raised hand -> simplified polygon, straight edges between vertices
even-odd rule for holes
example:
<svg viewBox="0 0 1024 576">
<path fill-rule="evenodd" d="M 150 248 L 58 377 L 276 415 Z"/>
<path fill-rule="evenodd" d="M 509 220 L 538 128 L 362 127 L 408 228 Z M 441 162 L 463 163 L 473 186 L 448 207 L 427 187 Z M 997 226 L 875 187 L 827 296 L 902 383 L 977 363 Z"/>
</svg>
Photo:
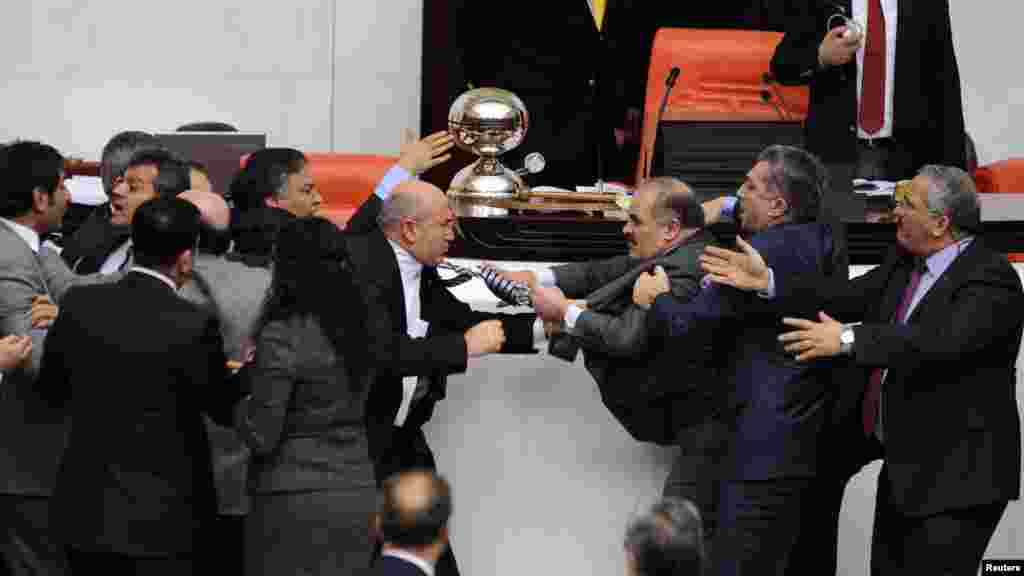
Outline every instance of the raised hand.
<svg viewBox="0 0 1024 576">
<path fill-rule="evenodd" d="M 560 322 L 564 319 L 569 303 L 560 288 L 554 287 L 538 287 L 531 292 L 533 304 L 538 316 L 544 321 L 553 322 Z"/>
<path fill-rule="evenodd" d="M 670 285 L 668 277 L 664 269 L 660 266 L 656 266 L 653 274 L 646 272 L 642 273 L 637 279 L 634 285 L 633 296 L 634 303 L 642 308 L 646 309 L 650 307 L 657 296 L 670 290 Z"/>
<path fill-rule="evenodd" d="M 779 341 L 785 343 L 784 349 L 788 352 L 796 354 L 795 359 L 799 361 L 804 361 L 835 356 L 839 354 L 841 349 L 840 337 L 843 325 L 823 312 L 819 312 L 819 322 L 789 317 L 783 319 L 783 323 L 796 329 L 782 334 L 778 337 Z"/>
<path fill-rule="evenodd" d="M 28 336 L 9 335 L 0 339 L 0 369 L 9 370 L 18 366 L 28 359 L 32 350 L 32 339 Z"/>
<path fill-rule="evenodd" d="M 706 247 L 703 254 L 699 258 L 702 268 L 712 282 L 732 286 L 744 291 L 765 291 L 769 289 L 770 281 L 769 269 L 760 253 L 737 235 L 736 242 L 741 252 L 710 246 Z"/>
<path fill-rule="evenodd" d="M 836 66 L 843 65 L 851 61 L 860 45 L 863 36 L 855 30 L 846 26 L 841 26 L 832 29 L 827 33 L 819 46 L 818 55 L 819 64 L 823 66 Z"/>
<path fill-rule="evenodd" d="M 469 357 L 477 357 L 499 352 L 505 341 L 504 329 L 500 320 L 486 320 L 470 328 L 464 335 L 467 348 L 467 353 Z"/>
<path fill-rule="evenodd" d="M 400 156 L 398 164 L 414 175 L 418 175 L 450 159 L 451 157 L 450 151 L 454 145 L 454 138 L 446 131 L 436 132 L 424 138 L 417 140 L 414 132 L 406 129 L 403 134 Z"/>
<path fill-rule="evenodd" d="M 48 328 L 56 319 L 59 311 L 57 306 L 50 300 L 48 296 L 40 295 L 33 299 L 31 310 L 31 328 Z"/>
</svg>

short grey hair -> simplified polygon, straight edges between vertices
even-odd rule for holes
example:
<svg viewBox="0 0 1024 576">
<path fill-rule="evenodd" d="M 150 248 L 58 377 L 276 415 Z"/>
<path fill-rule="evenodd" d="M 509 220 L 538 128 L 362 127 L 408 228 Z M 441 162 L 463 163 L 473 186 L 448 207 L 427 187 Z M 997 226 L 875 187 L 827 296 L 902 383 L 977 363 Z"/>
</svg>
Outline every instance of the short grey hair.
<svg viewBox="0 0 1024 576">
<path fill-rule="evenodd" d="M 661 225 L 668 225 L 674 220 L 678 221 L 683 229 L 704 228 L 705 223 L 703 210 L 691 188 L 683 181 L 670 177 L 660 177 L 644 181 L 640 186 L 652 188 L 656 196 L 653 205 L 653 215 L 656 222 Z"/>
<path fill-rule="evenodd" d="M 699 576 L 702 572 L 705 557 L 701 516 L 696 506 L 686 499 L 665 498 L 656 503 L 645 513 L 632 522 L 627 529 L 624 543 L 627 551 L 633 556 L 638 576 L 687 575 Z"/>
<path fill-rule="evenodd" d="M 930 213 L 939 216 L 948 216 L 952 235 L 957 240 L 977 231 L 980 226 L 980 206 L 976 188 L 973 178 L 961 168 L 941 165 L 926 165 L 918 171 L 918 176 L 924 176 L 928 182 L 927 206 Z"/>
<path fill-rule="evenodd" d="M 821 201 L 830 185 L 828 173 L 823 163 L 814 155 L 800 148 L 783 145 L 772 145 L 763 150 L 757 158 L 758 162 L 764 161 L 769 164 L 768 186 L 785 198 L 789 206 L 785 219 L 794 223 L 804 223 L 815 222 L 818 218 Z"/>
<path fill-rule="evenodd" d="M 394 190 L 383 203 L 381 210 L 377 217 L 378 226 L 382 228 L 398 223 L 401 219 L 408 218 L 419 220 L 427 216 L 429 206 L 416 191 L 403 190 L 399 187 Z"/>
</svg>

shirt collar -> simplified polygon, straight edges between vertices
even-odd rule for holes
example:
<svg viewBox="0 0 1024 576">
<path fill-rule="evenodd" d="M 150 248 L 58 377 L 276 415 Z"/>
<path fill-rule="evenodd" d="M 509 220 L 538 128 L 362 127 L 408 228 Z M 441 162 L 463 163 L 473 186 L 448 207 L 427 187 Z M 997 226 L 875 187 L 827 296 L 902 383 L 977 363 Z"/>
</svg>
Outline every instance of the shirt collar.
<svg viewBox="0 0 1024 576">
<path fill-rule="evenodd" d="M 38 254 L 40 247 L 40 238 L 38 233 L 34 230 L 24 225 L 12 220 L 5 218 L 0 218 L 4 222 L 20 237 L 26 242 L 33 252 Z"/>
<path fill-rule="evenodd" d="M 160 272 L 147 268 L 139 266 L 133 266 L 128 270 L 131 272 L 135 272 L 147 275 L 157 279 L 169 286 L 173 291 L 177 292 L 177 286 L 171 278 Z"/>
<path fill-rule="evenodd" d="M 974 238 L 973 236 L 968 236 L 932 254 L 925 259 L 928 274 L 936 276 L 941 276 L 957 257 L 961 253 L 970 245 Z"/>
<path fill-rule="evenodd" d="M 388 242 L 394 251 L 401 275 L 404 279 L 413 280 L 417 279 L 420 275 L 423 268 L 423 264 L 416 260 L 414 256 L 400 245 L 388 239 Z"/>
<path fill-rule="evenodd" d="M 419 568 L 428 576 L 434 576 L 435 572 L 434 566 L 422 558 L 407 552 L 400 549 L 389 549 L 382 552 L 381 556 L 391 556 L 408 562 L 413 564 Z"/>
</svg>

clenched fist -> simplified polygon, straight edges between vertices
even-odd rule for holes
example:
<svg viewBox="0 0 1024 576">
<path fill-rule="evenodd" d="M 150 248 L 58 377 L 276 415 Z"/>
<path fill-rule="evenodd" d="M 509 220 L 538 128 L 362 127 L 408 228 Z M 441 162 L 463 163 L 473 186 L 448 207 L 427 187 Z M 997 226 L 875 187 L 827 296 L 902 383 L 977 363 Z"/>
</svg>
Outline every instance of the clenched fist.
<svg viewBox="0 0 1024 576">
<path fill-rule="evenodd" d="M 498 352 L 505 342 L 505 335 L 501 320 L 487 320 L 476 325 L 469 329 L 464 335 L 467 348 L 467 353 L 469 357 L 477 357 Z"/>
</svg>

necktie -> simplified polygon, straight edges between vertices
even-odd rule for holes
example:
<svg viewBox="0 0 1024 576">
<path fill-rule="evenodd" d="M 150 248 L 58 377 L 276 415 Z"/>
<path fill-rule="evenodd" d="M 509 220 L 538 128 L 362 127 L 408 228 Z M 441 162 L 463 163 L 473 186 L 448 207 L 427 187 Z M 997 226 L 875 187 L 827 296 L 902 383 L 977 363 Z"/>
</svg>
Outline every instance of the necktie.
<svg viewBox="0 0 1024 576">
<path fill-rule="evenodd" d="M 886 57 L 886 26 L 881 7 L 881 0 L 867 0 L 868 8 L 868 19 L 863 61 L 862 85 L 859 118 L 860 127 L 869 135 L 875 134 L 880 131 L 884 123 L 885 105 Z"/>
<path fill-rule="evenodd" d="M 590 0 L 593 15 L 596 26 L 600 32 L 603 28 L 603 23 L 605 12 L 606 0 Z"/>
<path fill-rule="evenodd" d="M 133 253 L 133 245 L 129 245 L 126 251 L 125 258 L 118 268 L 118 271 L 123 271 L 132 263 Z"/>
<path fill-rule="evenodd" d="M 863 402 L 862 417 L 863 428 L 865 435 L 870 436 L 874 431 L 880 404 L 883 370 L 876 367 L 871 373 Z M 905 323 L 906 319 L 906 314 L 925 269 L 923 263 L 915 265 L 902 299 L 893 317 L 893 322 Z"/>
</svg>

